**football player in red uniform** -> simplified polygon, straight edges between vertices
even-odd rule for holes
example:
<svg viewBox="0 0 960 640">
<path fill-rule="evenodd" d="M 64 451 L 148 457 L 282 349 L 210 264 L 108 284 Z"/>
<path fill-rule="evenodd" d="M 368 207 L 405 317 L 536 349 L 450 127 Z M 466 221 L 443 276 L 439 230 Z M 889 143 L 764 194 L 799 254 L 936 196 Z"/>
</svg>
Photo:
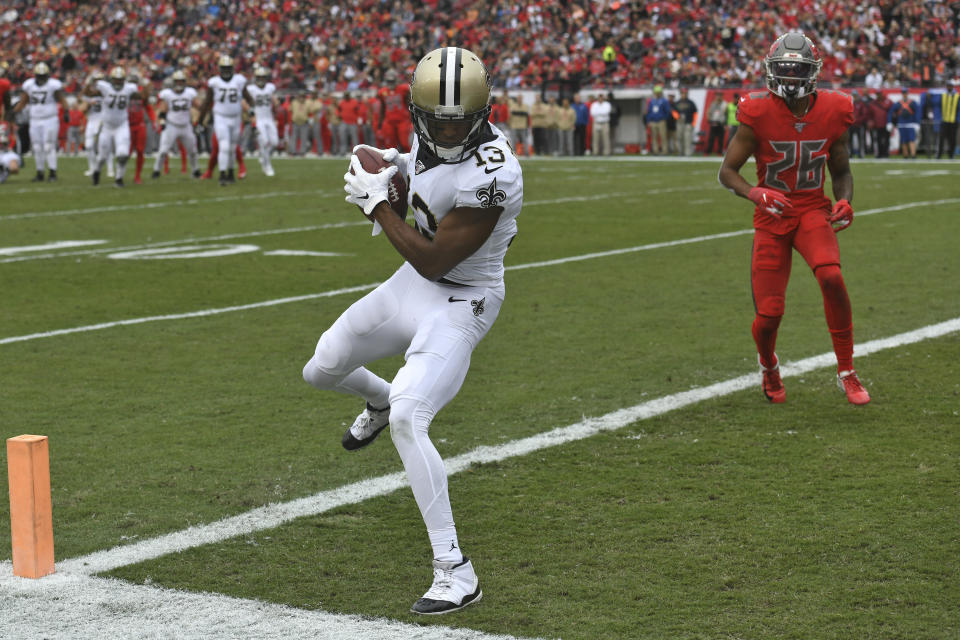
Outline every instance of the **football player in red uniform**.
<svg viewBox="0 0 960 640">
<path fill-rule="evenodd" d="M 782 315 L 793 249 L 797 250 L 815 274 L 822 292 L 826 318 L 838 363 L 838 384 L 852 404 L 867 404 L 870 398 L 853 368 L 852 310 L 842 276 L 836 233 L 852 224 L 853 179 L 849 165 L 847 128 L 853 123 L 853 103 L 849 94 L 815 88 L 822 61 L 813 41 L 797 31 L 779 36 L 763 61 L 768 91 L 751 93 L 740 100 L 737 115 L 740 125 L 727 150 L 718 177 L 723 186 L 756 204 L 753 220 L 755 231 L 751 269 L 751 281 L 756 313 L 752 328 L 762 372 L 762 391 L 772 403 L 784 402 L 786 396 L 779 370 L 779 361 L 774 349 Z M 751 186 L 738 172 L 752 154 L 756 157 L 758 186 Z M 830 172 L 835 203 L 824 195 L 825 166 Z"/>
<path fill-rule="evenodd" d="M 147 139 L 146 119 L 148 118 L 156 129 L 156 116 L 150 104 L 140 95 L 131 96 L 128 109 L 131 147 L 136 153 L 135 175 L 134 184 L 142 184 L 141 175 L 145 159 L 146 137 Z M 135 76 L 130 79 L 139 85 L 141 80 Z M 148 88 L 149 84 L 144 82 L 143 86 Z M 145 88 L 142 93 L 148 93 Z"/>
</svg>

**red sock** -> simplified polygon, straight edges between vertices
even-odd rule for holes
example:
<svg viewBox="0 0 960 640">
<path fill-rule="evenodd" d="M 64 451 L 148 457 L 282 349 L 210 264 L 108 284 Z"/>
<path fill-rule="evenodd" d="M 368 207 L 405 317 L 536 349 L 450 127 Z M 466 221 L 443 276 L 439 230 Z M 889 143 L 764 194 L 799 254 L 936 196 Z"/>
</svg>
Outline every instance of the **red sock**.
<svg viewBox="0 0 960 640">
<path fill-rule="evenodd" d="M 241 150 L 239 146 L 235 147 L 235 152 L 238 165 L 238 170 L 241 172 L 245 171 L 245 165 L 243 155 Z"/>
<path fill-rule="evenodd" d="M 204 175 L 210 176 L 212 175 L 213 169 L 217 162 L 217 158 L 219 151 L 219 144 L 216 135 L 212 135 L 212 139 L 210 156 L 208 162 L 208 166 Z"/>
<path fill-rule="evenodd" d="M 143 167 L 145 160 L 145 156 L 141 152 L 137 152 L 136 163 L 135 175 L 135 179 L 138 180 L 141 178 L 142 167 Z"/>
<path fill-rule="evenodd" d="M 816 269 L 815 274 L 820 285 L 823 297 L 826 320 L 831 336 L 840 371 L 853 370 L 852 312 L 847 291 L 838 265 L 826 265 Z"/>
<path fill-rule="evenodd" d="M 752 333 L 756 344 L 761 366 L 768 369 L 778 364 L 775 354 L 775 347 L 778 328 L 781 320 L 780 316 L 774 317 L 757 314 L 753 322 L 752 329 Z"/>
<path fill-rule="evenodd" d="M 187 170 L 187 153 L 185 148 L 182 142 L 178 140 L 178 145 L 180 150 L 181 156 L 181 172 L 186 174 Z"/>
</svg>

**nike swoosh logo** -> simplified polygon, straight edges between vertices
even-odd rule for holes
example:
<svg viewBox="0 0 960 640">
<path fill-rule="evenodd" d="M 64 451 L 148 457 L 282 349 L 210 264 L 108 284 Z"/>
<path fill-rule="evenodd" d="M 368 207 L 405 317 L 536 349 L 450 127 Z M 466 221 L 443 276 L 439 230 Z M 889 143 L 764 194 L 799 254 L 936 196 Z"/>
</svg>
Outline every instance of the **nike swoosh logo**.
<svg viewBox="0 0 960 640">
<path fill-rule="evenodd" d="M 457 302 L 466 301 L 466 299 L 461 299 L 455 298 L 451 296 L 451 297 L 448 298 L 448 302 L 453 303 L 453 302 Z"/>
<path fill-rule="evenodd" d="M 494 172 L 503 167 L 501 166 L 500 166 L 493 168 L 494 169 L 486 168 L 484 169 L 486 174 L 489 174 Z"/>
<path fill-rule="evenodd" d="M 369 193 L 365 193 L 363 196 L 359 196 L 360 199 L 368 199 L 369 197 Z"/>
</svg>

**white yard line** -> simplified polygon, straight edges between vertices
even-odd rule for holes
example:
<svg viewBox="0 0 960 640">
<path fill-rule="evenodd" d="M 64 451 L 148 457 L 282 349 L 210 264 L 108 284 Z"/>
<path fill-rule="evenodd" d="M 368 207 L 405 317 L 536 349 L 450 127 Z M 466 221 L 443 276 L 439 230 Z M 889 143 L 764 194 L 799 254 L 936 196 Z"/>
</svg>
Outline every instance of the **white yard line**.
<svg viewBox="0 0 960 640">
<path fill-rule="evenodd" d="M 51 242 L 40 245 L 30 245 L 6 247 L 0 248 L 0 255 L 11 255 L 19 253 L 25 253 L 37 251 L 44 251 L 103 244 L 109 242 L 106 240 L 87 240 L 83 241 L 59 241 Z"/>
<path fill-rule="evenodd" d="M 130 319 L 9 337 L 0 339 L 0 345 L 70 334 L 107 329 L 121 326 L 208 316 L 266 307 L 370 290 L 381 283 L 373 283 L 335 290 L 214 309 Z M 751 234 L 753 229 L 742 230 L 637 246 L 537 262 L 508 266 L 508 271 L 559 265 L 574 262 L 650 250 L 696 243 Z M 909 203 L 865 210 L 855 215 L 860 217 L 880 213 L 898 211 L 914 208 L 960 203 L 960 198 L 944 199 Z M 231 234 L 203 239 L 207 241 L 248 237 L 255 234 Z M 281 233 L 314 229 L 314 226 L 289 230 L 277 230 L 257 233 Z M 176 245 L 174 242 L 149 244 L 150 247 Z M 336 223 L 340 225 L 368 224 L 361 220 L 359 223 Z M 105 251 L 120 251 L 116 248 Z M 200 241 L 195 239 L 190 242 Z"/>
<path fill-rule="evenodd" d="M 191 198 L 191 199 L 106 206 L 63 210 L 28 212 L 0 216 L 0 221 L 26 219 L 56 217 L 97 213 L 125 211 L 131 211 L 151 209 L 173 206 L 189 206 L 208 203 L 250 200 L 291 196 L 308 196 L 329 194 L 329 192 L 321 190 L 313 191 L 284 191 L 224 196 L 209 198 Z"/>
</svg>

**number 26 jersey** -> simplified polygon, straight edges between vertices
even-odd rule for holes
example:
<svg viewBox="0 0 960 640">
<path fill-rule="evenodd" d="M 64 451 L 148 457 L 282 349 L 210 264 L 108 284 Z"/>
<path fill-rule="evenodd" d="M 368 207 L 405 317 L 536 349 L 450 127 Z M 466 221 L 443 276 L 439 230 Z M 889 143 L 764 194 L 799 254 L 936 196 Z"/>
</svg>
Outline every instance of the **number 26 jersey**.
<svg viewBox="0 0 960 640">
<path fill-rule="evenodd" d="M 831 209 L 831 200 L 824 195 L 825 170 L 830 148 L 853 122 L 853 103 L 850 95 L 837 91 L 820 89 L 810 97 L 813 103 L 806 114 L 799 118 L 793 115 L 785 101 L 767 91 L 751 93 L 741 99 L 737 114 L 738 121 L 751 127 L 755 133 L 757 144 L 755 151 L 758 185 L 782 192 L 789 198 L 793 206 L 783 213 L 783 218 L 797 217 L 806 211 Z M 788 220 L 778 221 L 758 208 L 754 216 L 755 226 L 776 227 Z"/>
</svg>

